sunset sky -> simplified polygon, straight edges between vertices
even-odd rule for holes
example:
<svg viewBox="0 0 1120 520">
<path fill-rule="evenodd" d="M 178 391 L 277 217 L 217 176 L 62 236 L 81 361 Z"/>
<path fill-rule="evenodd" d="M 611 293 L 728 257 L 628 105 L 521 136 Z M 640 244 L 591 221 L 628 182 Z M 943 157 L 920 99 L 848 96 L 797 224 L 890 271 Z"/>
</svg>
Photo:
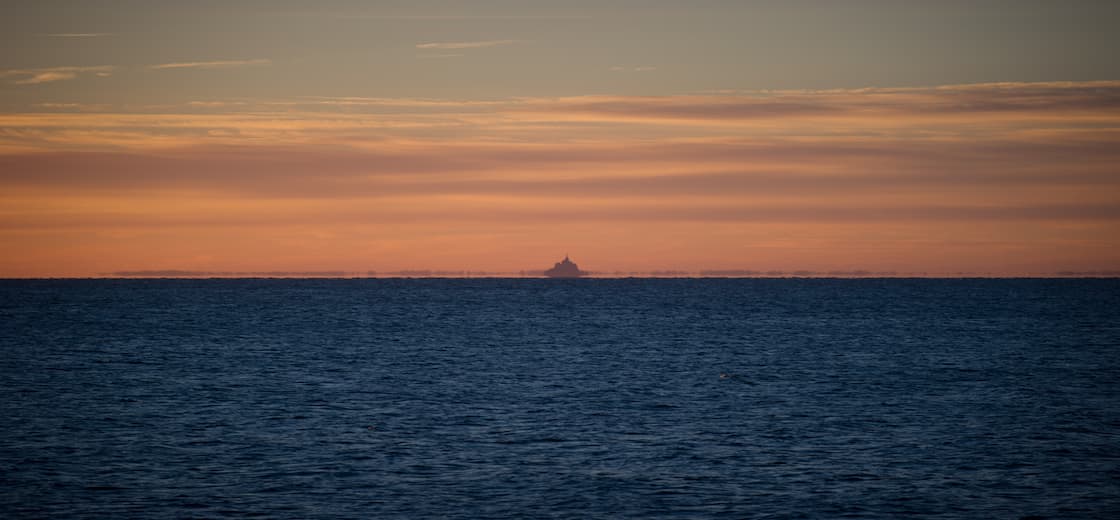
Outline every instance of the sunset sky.
<svg viewBox="0 0 1120 520">
<path fill-rule="evenodd" d="M 501 271 L 544 269 L 568 254 L 585 269 L 599 272 L 721 269 L 959 273 L 1010 275 L 1120 270 L 1120 2 L 1110 1 L 448 1 L 38 1 L 0 3 L 0 277 L 100 276 L 120 271 L 391 271 L 409 269 Z"/>
</svg>

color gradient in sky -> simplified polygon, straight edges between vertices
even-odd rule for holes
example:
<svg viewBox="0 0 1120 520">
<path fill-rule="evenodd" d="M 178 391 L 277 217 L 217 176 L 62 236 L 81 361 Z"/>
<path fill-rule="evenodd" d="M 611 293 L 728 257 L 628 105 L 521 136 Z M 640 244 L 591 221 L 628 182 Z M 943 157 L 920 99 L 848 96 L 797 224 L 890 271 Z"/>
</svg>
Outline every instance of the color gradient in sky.
<svg viewBox="0 0 1120 520">
<path fill-rule="evenodd" d="M 1120 271 L 1120 59 L 1120 3 L 1108 1 L 556 1 L 47 1 L 3 3 L 0 17 L 0 277 L 96 276 L 123 271 L 391 271 L 417 269 L 510 272 L 546 268 L 568 253 L 588 271 L 793 270 L 1012 275 Z"/>
</svg>

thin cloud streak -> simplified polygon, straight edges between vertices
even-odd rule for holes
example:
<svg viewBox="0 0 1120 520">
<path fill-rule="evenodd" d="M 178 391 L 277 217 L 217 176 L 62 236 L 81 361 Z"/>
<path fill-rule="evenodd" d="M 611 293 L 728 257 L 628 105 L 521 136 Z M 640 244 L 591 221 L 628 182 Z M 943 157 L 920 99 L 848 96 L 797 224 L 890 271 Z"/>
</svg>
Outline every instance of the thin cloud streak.
<svg viewBox="0 0 1120 520">
<path fill-rule="evenodd" d="M 271 60 L 267 59 L 251 59 L 247 60 L 227 60 L 166 63 L 148 66 L 152 69 L 172 69 L 195 68 L 205 69 L 224 68 L 247 66 L 252 66 L 271 65 Z"/>
<path fill-rule="evenodd" d="M 44 35 L 48 37 L 63 38 L 92 38 L 110 36 L 114 35 L 114 33 L 49 33 Z"/>
<path fill-rule="evenodd" d="M 952 189 L 962 202 L 998 196 L 1049 198 L 1059 189 L 1084 191 L 1083 201 L 1117 191 L 1113 165 L 1120 160 L 1120 151 L 1110 145 L 1007 143 L 997 146 L 964 142 L 942 143 L 922 151 L 898 152 L 904 142 L 857 148 L 826 144 L 782 143 L 747 148 L 713 147 L 703 144 L 526 148 L 515 144 L 475 149 L 434 145 L 402 147 L 391 142 L 380 148 L 323 150 L 316 148 L 200 146 L 149 153 L 126 152 L 61 152 L 0 155 L 0 184 L 17 189 L 96 193 L 182 190 L 249 197 L 347 198 L 437 195 L 504 196 L 541 198 L 592 197 L 633 198 L 652 197 L 827 198 L 831 197 L 866 198 L 890 192 L 895 200 L 928 199 L 927 192 Z M 1074 169 L 1063 157 L 1082 157 L 1082 162 Z M 308 180 L 308 171 L 315 171 L 314 182 Z M 589 177 L 584 170 L 599 172 Z"/>
<path fill-rule="evenodd" d="M 368 20 L 439 21 L 452 20 L 469 21 L 508 20 L 585 20 L 594 18 L 589 15 L 567 14 L 418 14 L 396 13 L 345 12 L 318 9 L 313 11 L 293 11 L 269 12 L 265 16 L 309 18 L 333 18 L 351 20 Z"/>
<path fill-rule="evenodd" d="M 422 49 L 430 49 L 451 50 L 464 49 L 483 48 L 507 45 L 513 45 L 517 40 L 489 40 L 487 41 L 453 42 L 438 42 L 417 44 L 415 48 Z"/>
<path fill-rule="evenodd" d="M 392 113 L 404 116 L 428 114 L 436 109 L 447 112 L 469 112 L 500 118 L 504 124 L 616 123 L 629 125 L 628 134 L 659 125 L 676 128 L 677 136 L 690 134 L 689 128 L 711 127 L 713 131 L 725 132 L 731 127 L 757 127 L 771 135 L 788 127 L 803 135 L 830 133 L 843 128 L 894 130 L 904 127 L 919 128 L 924 132 L 943 131 L 957 134 L 984 129 L 978 122 L 1027 127 L 1028 118 L 1036 118 L 1046 126 L 1069 126 L 1091 122 L 1098 128 L 1120 116 L 1120 81 L 1078 83 L 1000 84 L 985 87 L 970 85 L 916 89 L 862 89 L 842 91 L 779 91 L 713 95 L 649 96 L 589 96 L 480 100 L 344 97 L 311 97 L 283 100 L 242 100 L 229 104 L 231 117 L 239 112 L 258 114 L 282 105 L 286 115 L 295 109 L 306 113 L 295 114 L 315 126 L 316 110 L 333 106 L 366 107 L 369 113 Z M 109 71 L 112 67 L 28 69 L 0 72 L 0 76 L 46 72 Z M 244 63 L 240 62 L 198 62 L 181 66 L 202 66 L 213 63 Z M 346 117 L 361 117 L 353 111 Z"/>
<path fill-rule="evenodd" d="M 43 103 L 36 103 L 34 107 L 51 110 L 64 110 L 84 112 L 102 112 L 107 110 L 111 107 L 106 104 L 91 104 L 83 103 L 61 102 L 45 102 Z"/>
<path fill-rule="evenodd" d="M 18 85 L 29 85 L 76 79 L 80 74 L 91 73 L 103 77 L 110 75 L 116 67 L 104 65 L 105 66 L 72 66 L 26 69 L 11 69 L 0 72 L 0 77 L 15 77 L 11 82 Z"/>
<path fill-rule="evenodd" d="M 599 120 L 679 120 L 726 121 L 796 117 L 950 117 L 971 114 L 1009 115 L 1042 114 L 1056 110 L 1081 113 L 1120 110 L 1120 81 L 1097 81 L 1078 83 L 1012 83 L 944 86 L 932 88 L 899 88 L 811 91 L 756 91 L 725 95 L 662 96 L 584 96 L 535 100 L 522 108 L 529 113 L 559 114 L 565 117 Z"/>
<path fill-rule="evenodd" d="M 978 225 L 995 223 L 1025 225 L 1041 222 L 1087 222 L 1115 227 L 1120 223 L 1120 206 L 1113 204 L 1034 204 L 942 205 L 934 204 L 874 207 L 834 204 L 714 204 L 710 202 L 665 204 L 659 201 L 636 201 L 624 204 L 608 201 L 566 201 L 561 204 L 529 206 L 515 199 L 483 199 L 460 201 L 456 204 L 453 199 L 440 199 L 429 205 L 415 198 L 393 205 L 358 199 L 345 203 L 295 204 L 282 200 L 264 201 L 255 205 L 237 203 L 236 199 L 201 199 L 184 195 L 178 202 L 142 210 L 105 207 L 93 209 L 54 208 L 26 212 L 0 219 L 0 231 L 47 230 L 88 230 L 106 227 L 129 229 L 265 227 L 304 225 L 395 225 L 407 223 L 471 223 L 481 225 L 493 225 L 513 222 L 552 225 L 557 222 L 578 223 L 654 223 L 807 224 L 838 223 L 881 224 L 915 223 L 936 224 L 949 222 Z M 208 208 L 205 212 L 196 211 L 199 206 Z"/>
<path fill-rule="evenodd" d="M 37 73 L 27 78 L 12 82 L 19 85 L 24 85 L 44 83 L 58 81 L 68 80 L 76 78 L 77 74 L 73 72 L 44 72 L 40 73 Z"/>
<path fill-rule="evenodd" d="M 336 14 L 338 18 L 357 19 L 411 20 L 583 20 L 593 18 L 587 15 L 406 15 L 376 14 Z"/>
</svg>

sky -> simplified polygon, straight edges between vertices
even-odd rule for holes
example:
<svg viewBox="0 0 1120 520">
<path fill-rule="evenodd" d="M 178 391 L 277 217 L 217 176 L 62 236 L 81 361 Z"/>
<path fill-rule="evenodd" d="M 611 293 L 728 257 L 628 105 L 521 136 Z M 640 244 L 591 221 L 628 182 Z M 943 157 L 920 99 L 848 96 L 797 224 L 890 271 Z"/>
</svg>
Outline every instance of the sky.
<svg viewBox="0 0 1120 520">
<path fill-rule="evenodd" d="M 841 272 L 853 271 L 1004 276 L 1120 272 L 1120 30 L 1120 3 L 1112 1 L 581 1 L 65 1 L 0 3 L 0 277 L 84 277 L 136 271 L 257 272 L 448 270 L 507 272 L 545 269 L 568 254 L 586 271 L 611 272 L 731 270 Z"/>
</svg>

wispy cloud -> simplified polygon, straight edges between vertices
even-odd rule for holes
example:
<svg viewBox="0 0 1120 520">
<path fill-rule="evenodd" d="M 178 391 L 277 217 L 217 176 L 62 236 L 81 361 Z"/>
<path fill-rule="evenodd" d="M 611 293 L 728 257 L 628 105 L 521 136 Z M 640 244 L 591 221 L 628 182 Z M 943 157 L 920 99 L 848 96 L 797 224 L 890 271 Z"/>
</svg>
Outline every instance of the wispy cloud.
<svg viewBox="0 0 1120 520">
<path fill-rule="evenodd" d="M 704 141 L 712 146 L 749 152 L 778 139 L 795 139 L 802 143 L 830 139 L 849 156 L 868 143 L 889 143 L 888 148 L 871 150 L 880 157 L 890 157 L 950 141 L 995 143 L 1018 139 L 1046 142 L 1056 139 L 1116 139 L 1114 125 L 1120 111 L 1120 82 L 1086 82 L 1070 84 L 1031 84 L 830 91 L 779 91 L 708 95 L 656 96 L 590 96 L 470 100 L 361 97 L 310 97 L 275 100 L 204 100 L 175 107 L 150 108 L 128 115 L 128 122 L 113 122 L 109 113 L 92 120 L 0 117 L 0 127 L 34 127 L 36 133 L 84 129 L 84 138 L 95 140 L 106 126 L 116 127 L 108 144 L 119 145 L 125 128 L 142 149 L 166 136 L 155 131 L 170 124 L 202 130 L 212 126 L 241 128 L 241 135 L 283 139 L 293 142 L 324 138 L 319 133 L 329 131 L 362 142 L 364 132 L 374 132 L 379 139 L 387 137 L 386 129 L 432 129 L 432 134 L 415 134 L 419 138 L 444 138 L 437 129 L 467 129 L 480 139 L 556 144 L 630 140 L 635 142 Z M 200 118 L 195 108 L 209 108 L 208 116 Z M 906 139 L 907 146 L 895 146 L 898 139 Z M 458 134 L 457 142 L 471 141 Z M 862 139 L 860 143 L 839 140 Z"/>
<path fill-rule="evenodd" d="M 943 124 L 972 117 L 1019 119 L 1028 114 L 1043 117 L 1060 110 L 1066 116 L 1106 118 L 1105 112 L 1120 109 L 1120 81 L 1094 81 L 1074 83 L 1009 83 L 902 88 L 878 88 L 813 91 L 749 91 L 721 94 L 670 96 L 577 96 L 527 103 L 524 108 L 528 112 L 540 111 L 569 120 L 602 121 L 692 121 L 696 124 L 744 124 L 753 120 L 796 117 L 835 120 L 839 118 L 861 120 L 861 124 L 886 124 L 907 124 L 913 126 L 937 121 Z"/>
<path fill-rule="evenodd" d="M 313 10 L 290 10 L 262 13 L 264 16 L 306 18 L 333 18 L 351 20 L 428 21 L 440 21 L 447 20 L 470 21 L 509 20 L 525 20 L 529 21 L 538 20 L 548 21 L 561 20 L 585 20 L 594 18 L 590 15 L 582 14 L 562 14 L 558 13 L 534 14 L 456 14 L 452 13 L 438 14 L 420 14 L 404 12 L 395 12 L 341 11 L 335 11 L 323 9 Z"/>
<path fill-rule="evenodd" d="M 461 100 L 410 98 L 367 97 L 353 96 L 308 96 L 309 100 L 316 104 L 325 105 L 345 105 L 379 107 L 389 107 L 395 109 L 413 109 L 444 108 L 454 110 L 503 107 L 509 105 L 510 101 Z"/>
<path fill-rule="evenodd" d="M 106 111 L 110 106 L 106 104 L 92 104 L 80 103 L 58 102 L 44 102 L 33 105 L 38 108 L 50 110 L 78 111 L 85 112 Z"/>
<path fill-rule="evenodd" d="M 32 75 L 24 79 L 14 81 L 14 83 L 23 85 L 44 83 L 74 79 L 77 75 L 75 72 L 40 72 Z"/>
<path fill-rule="evenodd" d="M 388 14 L 336 14 L 334 17 L 350 19 L 372 19 L 395 20 L 489 20 L 585 20 L 593 17 L 586 15 L 561 15 L 557 14 L 535 15 L 410 15 L 400 14 L 396 15 Z"/>
<path fill-rule="evenodd" d="M 75 79 L 83 73 L 92 73 L 100 77 L 110 76 L 114 66 L 66 66 L 64 67 L 57 67 L 30 69 L 12 69 L 0 72 L 0 77 L 15 78 L 10 82 L 21 85 L 28 85 Z"/>
<path fill-rule="evenodd" d="M 65 38 L 86 38 L 101 37 L 110 36 L 115 33 L 49 33 L 44 35 L 48 37 Z"/>
<path fill-rule="evenodd" d="M 270 65 L 272 62 L 268 59 L 249 59 L 247 60 L 226 60 L 206 61 L 184 62 L 177 62 L 152 65 L 148 68 L 155 69 L 172 69 L 195 68 L 204 69 L 227 68 L 245 66 L 251 66 Z"/>
<path fill-rule="evenodd" d="M 223 108 L 244 106 L 248 103 L 244 101 L 191 101 L 186 104 L 191 107 L 202 108 Z"/>
<path fill-rule="evenodd" d="M 45 103 L 38 103 L 33 106 L 41 108 L 54 109 L 76 109 L 81 107 L 82 105 L 78 103 L 62 103 L 49 102 Z"/>
<path fill-rule="evenodd" d="M 437 42 L 416 44 L 416 48 L 423 49 L 434 49 L 447 50 L 462 49 L 483 48 L 515 44 L 517 40 L 488 40 L 486 41 L 452 42 Z"/>
</svg>

